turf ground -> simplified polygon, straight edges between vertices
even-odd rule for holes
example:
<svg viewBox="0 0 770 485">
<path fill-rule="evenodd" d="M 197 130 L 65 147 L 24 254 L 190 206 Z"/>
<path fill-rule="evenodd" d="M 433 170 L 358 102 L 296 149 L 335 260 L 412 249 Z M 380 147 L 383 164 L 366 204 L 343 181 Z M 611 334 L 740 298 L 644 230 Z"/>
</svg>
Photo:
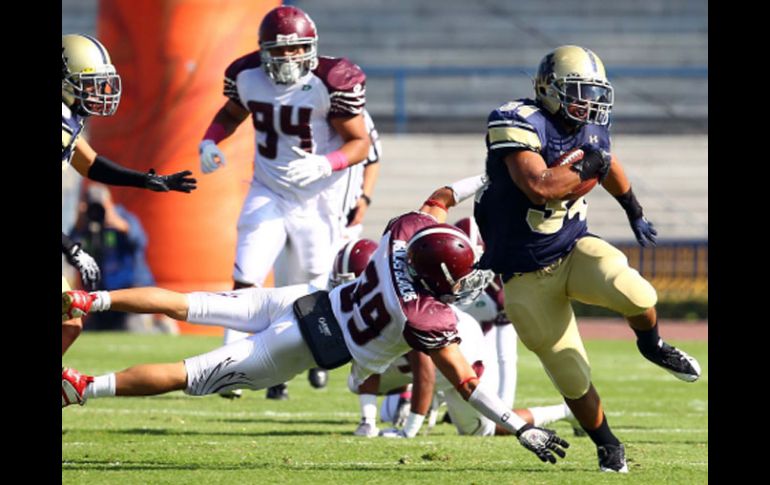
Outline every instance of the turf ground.
<svg viewBox="0 0 770 485">
<path fill-rule="evenodd" d="M 594 382 L 603 399 L 610 425 L 625 444 L 630 473 L 624 476 L 598 473 L 595 448 L 588 438 L 574 438 L 569 424 L 561 422 L 551 426 L 571 443 L 566 459 L 555 465 L 543 464 L 510 437 L 479 438 L 458 436 L 453 425 L 439 424 L 428 434 L 409 441 L 358 438 L 351 435 L 359 419 L 357 398 L 346 390 L 347 367 L 332 371 L 328 388 L 313 390 L 302 373 L 289 384 L 290 401 L 265 400 L 263 391 L 246 391 L 242 399 L 230 401 L 214 396 L 192 398 L 180 392 L 149 398 L 115 398 L 90 400 L 85 407 L 72 406 L 62 410 L 62 482 L 90 484 L 141 483 L 229 484 L 240 483 L 384 484 L 405 483 L 460 484 L 498 484 L 708 483 L 708 342 L 671 340 L 701 361 L 703 378 L 694 384 L 683 383 L 640 357 L 632 341 L 608 340 L 586 340 L 586 345 L 592 364 Z M 72 346 L 62 363 L 93 375 L 118 370 L 137 363 L 175 361 L 217 347 L 222 341 L 217 337 L 136 335 L 120 333 L 86 333 Z M 545 405 L 558 402 L 558 397 L 533 354 L 520 346 L 517 406 Z"/>
</svg>

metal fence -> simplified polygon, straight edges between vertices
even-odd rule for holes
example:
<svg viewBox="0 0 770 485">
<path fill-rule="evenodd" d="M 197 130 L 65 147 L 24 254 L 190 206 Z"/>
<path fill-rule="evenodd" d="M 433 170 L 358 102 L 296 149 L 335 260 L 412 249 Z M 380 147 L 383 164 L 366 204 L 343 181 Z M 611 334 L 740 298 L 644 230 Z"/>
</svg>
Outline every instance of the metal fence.
<svg viewBox="0 0 770 485">
<path fill-rule="evenodd" d="M 703 300 L 708 300 L 708 240 L 678 240 L 661 243 L 654 247 L 641 247 L 635 242 L 612 243 L 628 257 L 630 266 L 636 269 L 646 278 L 652 282 L 659 294 L 659 299 L 676 300 L 690 299 Z"/>
<path fill-rule="evenodd" d="M 403 66 L 384 66 L 366 65 L 361 67 L 369 78 L 380 78 L 393 79 L 393 98 L 392 102 L 396 133 L 404 133 L 408 132 L 409 114 L 407 108 L 407 82 L 419 78 L 456 78 L 485 77 L 507 77 L 520 78 L 529 77 L 532 66 L 516 66 L 498 67 L 480 66 L 476 67 L 468 66 L 427 66 L 423 67 Z M 632 66 L 622 66 L 607 70 L 608 78 L 667 79 L 695 79 L 706 80 L 708 76 L 708 66 L 683 67 L 657 66 L 638 67 Z"/>
</svg>

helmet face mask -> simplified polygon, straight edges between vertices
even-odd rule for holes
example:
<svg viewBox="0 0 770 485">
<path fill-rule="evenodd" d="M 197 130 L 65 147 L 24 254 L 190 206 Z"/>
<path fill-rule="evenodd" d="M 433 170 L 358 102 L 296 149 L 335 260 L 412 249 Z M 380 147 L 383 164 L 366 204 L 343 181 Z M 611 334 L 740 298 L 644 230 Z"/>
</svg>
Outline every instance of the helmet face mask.
<svg viewBox="0 0 770 485">
<path fill-rule="evenodd" d="M 589 124 L 606 125 L 609 121 L 609 116 L 613 103 L 614 94 L 612 86 L 608 82 L 596 81 L 585 81 L 579 78 L 575 79 L 565 78 L 554 83 L 554 88 L 557 92 L 561 101 L 562 114 L 568 118 L 580 124 L 585 123 Z"/>
<path fill-rule="evenodd" d="M 116 112 L 120 101 L 122 86 L 120 77 L 111 63 L 109 55 L 103 45 L 93 37 L 76 34 L 62 36 L 62 99 L 69 107 L 83 115 L 110 116 Z"/>
<path fill-rule="evenodd" d="M 314 21 L 300 9 L 292 6 L 280 6 L 269 12 L 262 21 L 260 28 L 260 54 L 263 68 L 268 76 L 277 84 L 291 85 L 317 67 L 318 63 L 317 52 L 317 36 Z M 286 49 L 302 45 L 303 50 L 297 49 Z"/>
<path fill-rule="evenodd" d="M 536 98 L 544 108 L 553 114 L 560 113 L 568 123 L 578 126 L 586 124 L 608 125 L 614 100 L 614 91 L 606 76 L 603 63 L 592 51 L 576 46 L 562 46 L 545 56 L 538 67 L 538 72 L 534 81 Z"/>
<path fill-rule="evenodd" d="M 482 270 L 474 267 L 473 271 L 458 281 L 452 295 L 452 301 L 448 301 L 440 300 L 446 303 L 467 304 L 472 302 L 478 298 L 493 279 L 495 275 L 491 270 Z"/>
<path fill-rule="evenodd" d="M 288 85 L 296 83 L 298 80 L 316 67 L 318 62 L 315 41 L 310 43 L 300 44 L 294 44 L 304 47 L 304 52 L 296 54 L 284 55 L 275 55 L 270 51 L 285 46 L 283 45 L 275 45 L 269 48 L 261 47 L 261 59 L 265 70 L 269 77 L 277 84 L 284 84 Z M 286 44 L 288 46 L 293 44 Z"/>
</svg>

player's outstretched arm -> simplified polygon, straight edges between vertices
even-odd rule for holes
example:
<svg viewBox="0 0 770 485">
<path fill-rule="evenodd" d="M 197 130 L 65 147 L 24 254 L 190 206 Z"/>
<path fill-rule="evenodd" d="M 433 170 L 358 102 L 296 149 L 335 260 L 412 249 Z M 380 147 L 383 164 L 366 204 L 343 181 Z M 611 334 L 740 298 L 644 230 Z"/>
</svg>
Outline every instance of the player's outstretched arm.
<svg viewBox="0 0 770 485">
<path fill-rule="evenodd" d="M 439 370 L 468 402 L 478 411 L 501 427 L 516 435 L 522 445 L 537 456 L 543 462 L 556 463 L 556 454 L 563 459 L 566 455 L 564 448 L 569 448 L 569 443 L 558 436 L 554 431 L 533 426 L 527 423 L 506 406 L 493 392 L 487 392 L 481 387 L 474 371 L 461 353 L 457 344 L 451 344 L 441 349 L 430 351 L 429 355 Z"/>
<path fill-rule="evenodd" d="M 439 223 L 444 223 L 446 220 L 448 209 L 455 206 L 474 195 L 484 186 L 487 180 L 485 174 L 479 174 L 474 176 L 459 180 L 449 185 L 440 188 L 433 192 L 430 196 L 419 209 L 422 212 L 428 213 L 438 220 Z"/>
<path fill-rule="evenodd" d="M 81 137 L 76 143 L 72 163 L 73 167 L 83 176 L 95 181 L 115 186 L 128 186 L 163 192 L 172 191 L 178 191 L 188 193 L 197 188 L 196 179 L 189 177 L 193 173 L 188 170 L 179 172 L 169 175 L 157 175 L 153 168 L 146 174 L 120 165 L 96 153 L 90 145 Z"/>
</svg>

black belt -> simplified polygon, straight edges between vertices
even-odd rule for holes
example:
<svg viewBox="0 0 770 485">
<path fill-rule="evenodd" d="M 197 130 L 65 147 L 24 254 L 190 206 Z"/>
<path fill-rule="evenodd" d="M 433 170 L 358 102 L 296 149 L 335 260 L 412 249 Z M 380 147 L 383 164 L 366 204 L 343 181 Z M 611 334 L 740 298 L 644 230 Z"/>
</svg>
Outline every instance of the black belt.
<svg viewBox="0 0 770 485">
<path fill-rule="evenodd" d="M 330 300 L 326 291 L 317 291 L 296 300 L 293 305 L 293 310 L 298 320 L 300 331 L 318 366 L 325 369 L 333 369 L 341 366 L 351 361 L 352 357 L 345 343 L 341 329 L 332 311 Z"/>
</svg>

